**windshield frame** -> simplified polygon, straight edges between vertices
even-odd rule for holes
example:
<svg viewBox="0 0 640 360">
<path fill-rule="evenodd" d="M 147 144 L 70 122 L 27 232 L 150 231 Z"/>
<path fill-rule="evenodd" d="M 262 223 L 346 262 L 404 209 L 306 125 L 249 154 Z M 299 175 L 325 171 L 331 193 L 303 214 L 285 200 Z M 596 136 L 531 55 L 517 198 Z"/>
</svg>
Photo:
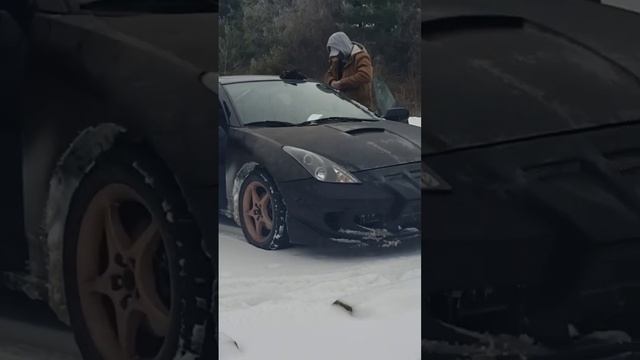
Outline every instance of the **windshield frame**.
<svg viewBox="0 0 640 360">
<path fill-rule="evenodd" d="M 237 81 L 226 83 L 220 83 L 224 97 L 231 109 L 233 121 L 231 126 L 238 127 L 246 127 L 255 122 L 246 123 L 241 119 L 234 100 L 227 90 L 227 86 L 231 85 L 251 83 L 279 82 L 292 83 L 309 83 L 323 86 L 332 91 L 333 94 L 339 98 L 346 101 L 361 110 L 365 114 L 369 115 L 371 119 L 363 119 L 363 121 L 380 121 L 385 120 L 369 109 L 332 88 L 321 82 L 313 80 L 291 81 L 279 79 L 270 79 L 268 80 L 261 79 L 257 80 L 251 80 Z M 300 123 L 290 123 L 293 125 L 298 125 L 306 123 L 302 122 Z M 332 118 L 337 116 L 328 116 Z M 269 120 L 276 120 L 274 119 L 266 119 Z"/>
</svg>

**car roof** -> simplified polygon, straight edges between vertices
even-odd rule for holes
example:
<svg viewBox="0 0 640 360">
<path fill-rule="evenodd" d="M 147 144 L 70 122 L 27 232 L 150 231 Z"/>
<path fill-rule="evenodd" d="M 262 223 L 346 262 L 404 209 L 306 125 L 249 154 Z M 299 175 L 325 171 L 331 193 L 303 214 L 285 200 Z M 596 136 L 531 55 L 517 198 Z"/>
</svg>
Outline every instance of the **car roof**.
<svg viewBox="0 0 640 360">
<path fill-rule="evenodd" d="M 281 77 L 274 75 L 230 75 L 226 76 L 219 76 L 219 83 L 222 85 L 237 83 L 249 82 L 272 81 L 282 81 Z M 314 82 L 314 80 L 308 79 L 304 81 L 310 82 Z"/>
</svg>

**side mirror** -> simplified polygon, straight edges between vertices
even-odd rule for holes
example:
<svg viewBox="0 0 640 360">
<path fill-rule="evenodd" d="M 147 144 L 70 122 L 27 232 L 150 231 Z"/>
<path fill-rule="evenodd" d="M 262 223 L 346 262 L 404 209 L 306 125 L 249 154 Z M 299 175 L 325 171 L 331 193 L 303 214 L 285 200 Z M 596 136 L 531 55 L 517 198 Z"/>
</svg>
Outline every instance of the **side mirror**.
<svg viewBox="0 0 640 360">
<path fill-rule="evenodd" d="M 407 123 L 410 115 L 408 109 L 401 107 L 394 107 L 387 110 L 383 117 L 388 120 Z"/>
</svg>

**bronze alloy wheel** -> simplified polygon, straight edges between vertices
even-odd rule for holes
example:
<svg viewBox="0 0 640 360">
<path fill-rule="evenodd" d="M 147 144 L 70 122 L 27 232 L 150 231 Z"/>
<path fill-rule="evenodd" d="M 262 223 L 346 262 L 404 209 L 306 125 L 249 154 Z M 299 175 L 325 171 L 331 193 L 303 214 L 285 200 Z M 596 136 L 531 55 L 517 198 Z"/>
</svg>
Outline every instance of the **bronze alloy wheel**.
<svg viewBox="0 0 640 360">
<path fill-rule="evenodd" d="M 261 182 L 257 181 L 253 181 L 247 185 L 243 195 L 243 211 L 244 221 L 246 229 L 253 241 L 257 243 L 264 243 L 268 241 L 273 228 L 273 214 L 271 198 L 271 194 Z"/>
<path fill-rule="evenodd" d="M 286 248 L 290 245 L 287 229 L 287 212 L 285 203 L 282 195 L 278 190 L 277 184 L 264 168 L 257 167 L 244 180 L 240 190 L 238 205 L 239 224 L 248 242 L 257 247 L 266 250 L 274 250 Z"/>
<path fill-rule="evenodd" d="M 77 250 L 77 281 L 81 309 L 92 337 L 99 352 L 105 360 L 138 359 L 152 359 L 162 350 L 172 322 L 171 309 L 172 298 L 169 258 L 159 220 L 153 216 L 144 200 L 129 186 L 122 184 L 110 184 L 99 191 L 90 202 L 81 222 Z"/>
</svg>

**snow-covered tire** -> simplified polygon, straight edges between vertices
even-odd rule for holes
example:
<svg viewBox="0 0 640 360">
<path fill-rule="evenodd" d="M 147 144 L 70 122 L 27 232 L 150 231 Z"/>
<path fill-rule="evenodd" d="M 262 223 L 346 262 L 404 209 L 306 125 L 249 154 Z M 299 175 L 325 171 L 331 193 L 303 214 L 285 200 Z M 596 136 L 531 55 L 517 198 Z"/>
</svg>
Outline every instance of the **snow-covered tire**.
<svg viewBox="0 0 640 360">
<path fill-rule="evenodd" d="M 66 223 L 63 256 L 66 301 L 77 344 L 85 359 L 123 360 L 136 358 L 125 351 L 152 360 L 187 359 L 202 359 L 210 357 L 203 352 L 215 352 L 215 329 L 217 325 L 212 313 L 215 287 L 215 271 L 212 262 L 203 249 L 201 234 L 171 173 L 149 153 L 133 147 L 122 146 L 101 156 L 79 185 L 73 196 Z M 120 329 L 123 334 L 135 333 L 135 336 L 117 336 Z M 133 341 L 132 346 L 121 339 Z"/>
<path fill-rule="evenodd" d="M 266 171 L 257 166 L 244 180 L 241 186 L 237 204 L 239 211 L 240 225 L 248 242 L 257 247 L 268 250 L 284 249 L 290 245 L 287 230 L 286 217 L 287 211 L 284 201 L 273 180 Z"/>
</svg>

